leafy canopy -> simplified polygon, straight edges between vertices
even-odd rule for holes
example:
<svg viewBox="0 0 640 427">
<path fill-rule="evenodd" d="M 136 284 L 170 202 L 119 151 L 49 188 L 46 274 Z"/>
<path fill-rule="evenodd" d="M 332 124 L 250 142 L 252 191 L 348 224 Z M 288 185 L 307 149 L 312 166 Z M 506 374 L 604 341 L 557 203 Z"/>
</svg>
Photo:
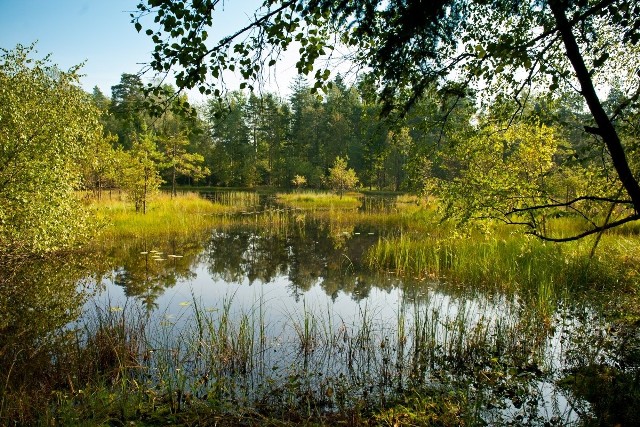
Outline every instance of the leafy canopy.
<svg viewBox="0 0 640 427">
<path fill-rule="evenodd" d="M 613 221 L 590 221 L 591 226 L 577 237 L 592 234 L 640 218 L 640 189 L 638 175 L 628 160 L 636 141 L 620 133 L 620 123 L 637 115 L 640 95 L 640 79 L 636 70 L 640 57 L 640 3 L 621 0 L 432 0 L 265 0 L 246 26 L 213 43 L 207 37 L 221 4 L 219 0 L 199 0 L 191 2 L 176 2 L 168 0 L 145 0 L 138 4 L 139 13 L 131 15 L 135 25 L 142 32 L 145 15 L 153 16 L 154 23 L 145 31 L 156 45 L 149 68 L 158 73 L 173 73 L 179 88 L 198 88 L 202 93 L 220 95 L 224 87 L 224 71 L 238 71 L 243 80 L 240 86 L 252 88 L 268 67 L 275 65 L 283 49 L 298 50 L 297 70 L 302 74 L 313 74 L 313 89 L 326 88 L 331 73 L 329 65 L 319 59 L 335 54 L 337 45 L 350 47 L 350 59 L 355 65 L 371 70 L 371 83 L 379 88 L 378 93 L 387 114 L 399 106 L 404 113 L 434 86 L 442 94 L 461 98 L 476 90 L 480 96 L 481 107 L 485 107 L 499 96 L 515 100 L 515 107 L 506 123 L 512 124 L 524 108 L 531 94 L 536 92 L 576 90 L 590 113 L 579 125 L 596 138 L 590 144 L 605 151 L 607 158 L 602 166 L 607 176 L 611 170 L 617 182 L 604 197 L 588 193 L 582 194 L 573 199 L 528 206 L 532 213 L 553 210 L 560 204 L 569 209 L 586 200 L 601 205 L 601 211 L 609 210 L 611 204 L 624 215 Z M 614 105 L 605 106 L 600 95 L 613 87 L 620 88 L 620 95 Z"/>
<path fill-rule="evenodd" d="M 15 252 L 46 252 L 63 248 L 73 243 L 87 231 L 86 218 L 74 193 L 80 183 L 80 168 L 89 146 L 93 146 L 103 137 L 97 111 L 83 91 L 78 86 L 78 66 L 64 72 L 50 62 L 49 57 L 34 59 L 34 45 L 27 47 L 19 45 L 13 50 L 0 49 L 0 250 Z"/>
<path fill-rule="evenodd" d="M 339 156 L 335 159 L 333 167 L 329 168 L 329 174 L 327 178 L 327 185 L 334 190 L 339 193 L 340 197 L 342 197 L 345 191 L 355 188 L 358 184 L 359 181 L 354 170 L 350 168 L 347 168 L 347 159 L 346 159 Z"/>
</svg>

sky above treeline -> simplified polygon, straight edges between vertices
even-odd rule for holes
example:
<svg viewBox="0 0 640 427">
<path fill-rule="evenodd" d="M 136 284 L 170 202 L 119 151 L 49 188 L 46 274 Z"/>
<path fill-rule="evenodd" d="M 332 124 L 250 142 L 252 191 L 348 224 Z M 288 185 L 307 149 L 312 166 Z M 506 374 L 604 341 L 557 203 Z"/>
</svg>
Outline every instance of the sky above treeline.
<svg viewBox="0 0 640 427">
<path fill-rule="evenodd" d="M 138 33 L 131 22 L 130 13 L 135 12 L 139 0 L 0 0 L 0 48 L 12 49 L 18 44 L 29 45 L 37 41 L 38 58 L 50 53 L 52 61 L 64 70 L 83 62 L 81 85 L 89 92 L 97 85 L 107 96 L 111 94 L 111 87 L 119 82 L 122 73 L 137 73 L 143 68 L 143 64 L 150 60 L 153 45 L 144 32 Z M 246 24 L 252 14 L 260 4 L 261 0 L 228 0 L 220 3 L 219 18 L 214 20 L 216 27 L 209 31 L 212 40 L 228 34 Z M 268 90 L 285 93 L 295 75 L 295 67 L 285 62 L 278 67 L 279 81 L 272 83 Z M 234 84 L 231 80 L 228 88 L 235 89 Z M 152 75 L 144 77 L 151 79 Z"/>
</svg>

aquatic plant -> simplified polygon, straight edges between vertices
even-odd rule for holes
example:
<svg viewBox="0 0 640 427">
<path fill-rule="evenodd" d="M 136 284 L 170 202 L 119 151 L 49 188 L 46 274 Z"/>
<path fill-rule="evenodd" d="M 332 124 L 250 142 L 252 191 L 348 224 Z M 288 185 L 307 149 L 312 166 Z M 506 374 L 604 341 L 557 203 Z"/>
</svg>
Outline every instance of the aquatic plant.
<svg viewBox="0 0 640 427">
<path fill-rule="evenodd" d="M 333 193 L 310 191 L 289 193 L 278 193 L 275 200 L 285 205 L 305 209 L 323 209 L 332 208 L 351 209 L 359 207 L 361 203 L 358 193 L 346 193 L 342 195 L 338 195 Z"/>
<path fill-rule="evenodd" d="M 102 225 L 101 239 L 120 239 L 128 237 L 147 238 L 152 238 L 208 232 L 218 221 L 218 217 L 237 212 L 238 207 L 212 202 L 201 197 L 195 193 L 184 193 L 172 198 L 169 194 L 159 194 L 149 206 L 145 215 L 138 214 L 124 201 L 116 195 L 90 201 L 90 207 L 95 211 L 95 220 Z"/>
</svg>

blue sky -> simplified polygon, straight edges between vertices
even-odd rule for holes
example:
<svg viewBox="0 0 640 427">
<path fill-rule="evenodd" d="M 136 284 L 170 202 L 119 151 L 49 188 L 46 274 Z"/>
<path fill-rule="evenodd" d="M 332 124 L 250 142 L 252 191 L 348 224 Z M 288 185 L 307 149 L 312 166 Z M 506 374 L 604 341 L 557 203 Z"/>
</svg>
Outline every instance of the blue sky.
<svg viewBox="0 0 640 427">
<path fill-rule="evenodd" d="M 111 87 L 119 82 L 122 73 L 136 73 L 142 69 L 144 63 L 150 60 L 153 47 L 149 37 L 142 32 L 138 33 L 131 22 L 130 13 L 135 11 L 139 0 L 0 0 L 0 47 L 12 50 L 18 43 L 28 45 L 36 41 L 39 57 L 52 53 L 52 61 L 64 70 L 85 61 L 81 73 L 85 75 L 80 81 L 84 89 L 90 91 L 97 85 L 107 97 L 111 95 Z M 214 28 L 208 30 L 212 42 L 245 26 L 263 0 L 222 0 L 214 18 Z M 283 60 L 262 89 L 286 95 L 295 76 L 296 47 L 282 56 Z M 237 89 L 239 81 L 232 76 L 225 75 L 228 89 Z M 192 101 L 201 101 L 202 97 L 194 90 L 189 95 Z M 341 67 L 337 65 L 334 73 Z"/>
<path fill-rule="evenodd" d="M 137 73 L 142 67 L 142 63 L 149 61 L 153 46 L 148 37 L 142 33 L 137 33 L 128 15 L 136 8 L 138 0 L 0 0 L 0 47 L 7 49 L 14 48 L 18 43 L 28 45 L 36 41 L 39 57 L 51 53 L 53 62 L 65 70 L 86 60 L 86 64 L 82 69 L 82 85 L 88 92 L 96 85 L 107 95 L 111 95 L 111 87 L 119 82 L 122 73 Z M 242 26 L 248 20 L 247 15 L 252 13 L 261 2 L 260 0 L 227 0 L 219 16 L 220 26 L 208 32 L 213 36 L 222 36 Z M 285 89 L 288 85 L 288 81 L 283 83 Z"/>
<path fill-rule="evenodd" d="M 140 70 L 140 63 L 147 61 L 152 48 L 151 43 L 146 36 L 137 33 L 130 22 L 129 13 L 135 9 L 136 0 L 0 0 L 0 46 L 9 50 L 19 44 L 28 45 L 36 41 L 39 57 L 51 53 L 53 62 L 65 69 L 85 61 L 87 61 L 81 72 L 86 75 L 82 80 L 83 87 L 88 90 L 97 85 L 109 96 L 111 86 L 118 83 L 121 73 L 134 73 Z"/>
</svg>

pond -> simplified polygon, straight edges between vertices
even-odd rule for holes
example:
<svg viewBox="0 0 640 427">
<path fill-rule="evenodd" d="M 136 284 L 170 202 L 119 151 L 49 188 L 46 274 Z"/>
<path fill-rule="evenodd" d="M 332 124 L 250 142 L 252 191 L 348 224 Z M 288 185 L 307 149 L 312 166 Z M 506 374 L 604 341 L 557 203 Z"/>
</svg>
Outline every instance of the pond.
<svg viewBox="0 0 640 427">
<path fill-rule="evenodd" d="M 68 259 L 64 266 L 25 267 L 20 285 L 33 284 L 34 294 L 13 298 L 6 319 L 24 319 L 16 330 L 26 331 L 34 321 L 49 325 L 48 334 L 63 327 L 87 346 L 103 334 L 121 336 L 124 353 L 115 352 L 120 364 L 125 356 L 135 368 L 128 375 L 168 400 L 172 411 L 180 411 L 194 400 L 213 401 L 225 408 L 253 408 L 285 417 L 291 412 L 320 413 L 382 407 L 416 394 L 434 409 L 434 421 L 479 424 L 577 425 L 600 416 L 600 402 L 576 391 L 575 383 L 587 387 L 582 370 L 624 365 L 620 342 L 631 347 L 634 333 L 614 332 L 596 301 L 581 293 L 558 293 L 549 312 L 542 313 L 534 298 L 512 291 L 454 283 L 433 276 L 410 277 L 375 267 L 367 259 L 369 249 L 380 240 L 398 234 L 397 228 L 369 221 L 335 221 L 336 212 L 317 214 L 281 206 L 271 197 L 255 195 L 243 198 L 242 221 L 215 228 L 202 238 L 175 237 L 160 241 L 133 239 L 102 247 L 91 256 Z M 360 212 L 385 213 L 395 209 L 394 199 L 370 197 L 361 202 Z M 224 192 L 204 195 L 220 203 L 238 203 L 238 199 Z M 69 307 L 73 289 L 81 291 L 76 311 Z M 98 356 L 95 368 L 105 370 L 113 360 Z M 403 420 L 400 415 L 386 413 L 379 421 Z"/>
</svg>

